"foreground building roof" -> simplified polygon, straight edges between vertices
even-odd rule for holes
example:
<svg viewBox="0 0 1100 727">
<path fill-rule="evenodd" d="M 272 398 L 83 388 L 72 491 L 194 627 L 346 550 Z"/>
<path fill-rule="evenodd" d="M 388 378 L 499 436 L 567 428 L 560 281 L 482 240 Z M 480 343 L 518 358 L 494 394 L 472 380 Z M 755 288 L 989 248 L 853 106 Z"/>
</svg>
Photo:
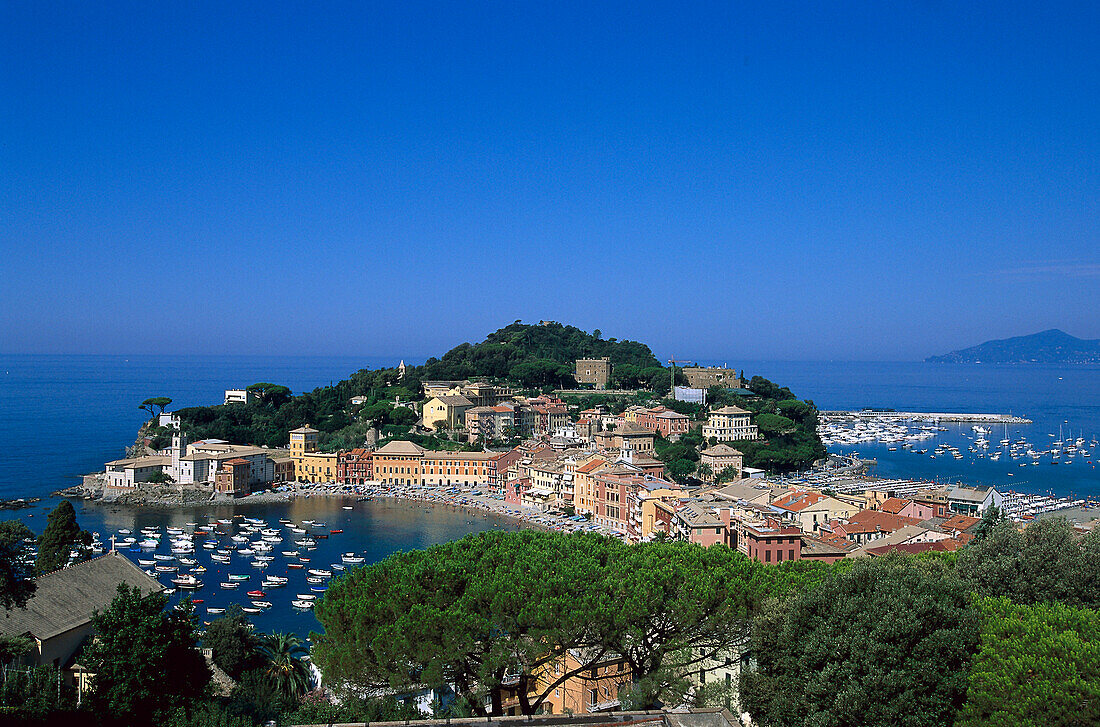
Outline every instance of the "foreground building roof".
<svg viewBox="0 0 1100 727">
<path fill-rule="evenodd" d="M 35 581 L 37 588 L 24 609 L 13 608 L 0 617 L 0 634 L 7 636 L 31 635 L 40 640 L 45 640 L 86 624 L 91 620 L 93 612 L 104 610 L 115 597 L 118 585 L 122 583 L 138 588 L 143 596 L 164 590 L 164 586 L 149 576 L 120 552 L 111 553 L 40 576 Z"/>
</svg>

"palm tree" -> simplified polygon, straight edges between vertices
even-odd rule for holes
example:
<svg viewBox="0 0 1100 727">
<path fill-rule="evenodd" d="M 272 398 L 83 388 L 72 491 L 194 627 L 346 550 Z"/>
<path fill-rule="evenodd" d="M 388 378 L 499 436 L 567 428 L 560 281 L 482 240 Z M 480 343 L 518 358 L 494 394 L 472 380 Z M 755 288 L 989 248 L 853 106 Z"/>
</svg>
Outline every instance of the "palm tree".
<svg viewBox="0 0 1100 727">
<path fill-rule="evenodd" d="M 265 672 L 273 681 L 277 694 L 289 703 L 296 703 L 310 688 L 311 674 L 302 657 L 306 656 L 307 650 L 297 635 L 286 633 L 275 633 L 262 637 L 260 651 L 268 662 Z"/>
</svg>

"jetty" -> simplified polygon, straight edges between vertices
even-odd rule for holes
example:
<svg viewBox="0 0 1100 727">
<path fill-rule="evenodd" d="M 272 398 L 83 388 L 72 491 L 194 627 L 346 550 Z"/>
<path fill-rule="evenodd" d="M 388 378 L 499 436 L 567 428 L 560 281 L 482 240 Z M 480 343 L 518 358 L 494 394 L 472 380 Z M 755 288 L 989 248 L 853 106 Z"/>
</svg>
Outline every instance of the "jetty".
<svg viewBox="0 0 1100 727">
<path fill-rule="evenodd" d="M 878 409 L 863 409 L 855 411 L 822 411 L 821 415 L 826 419 L 839 420 L 843 419 L 865 421 L 914 421 L 936 423 L 947 423 L 951 422 L 964 423 L 1011 424 L 1032 424 L 1032 420 L 1026 418 L 1008 414 L 984 413 L 917 412 L 908 412 Z"/>
</svg>

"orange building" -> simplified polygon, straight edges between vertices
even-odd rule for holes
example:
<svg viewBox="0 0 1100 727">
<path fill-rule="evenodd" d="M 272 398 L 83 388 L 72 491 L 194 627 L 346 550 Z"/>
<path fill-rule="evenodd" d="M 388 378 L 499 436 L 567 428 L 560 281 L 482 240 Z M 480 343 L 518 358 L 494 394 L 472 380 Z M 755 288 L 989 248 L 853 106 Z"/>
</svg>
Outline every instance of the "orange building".
<svg viewBox="0 0 1100 727">
<path fill-rule="evenodd" d="M 619 694 L 621 689 L 631 683 L 631 670 L 626 660 L 617 654 L 608 654 L 589 667 L 581 669 L 582 665 L 587 665 L 591 657 L 582 651 L 568 650 L 549 657 L 535 669 L 535 682 L 528 690 L 528 700 L 533 703 L 540 694 L 551 690 L 538 711 L 545 714 L 587 714 L 617 710 L 620 705 Z M 510 692 L 506 684 L 503 705 L 506 715 L 521 715 L 519 696 L 513 688 Z"/>
</svg>

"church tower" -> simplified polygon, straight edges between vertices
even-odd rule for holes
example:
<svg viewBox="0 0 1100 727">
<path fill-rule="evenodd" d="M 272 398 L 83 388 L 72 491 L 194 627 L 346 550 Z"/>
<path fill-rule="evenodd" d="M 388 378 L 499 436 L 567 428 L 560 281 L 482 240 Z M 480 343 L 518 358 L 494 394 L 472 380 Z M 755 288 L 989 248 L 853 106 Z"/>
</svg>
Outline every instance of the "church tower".
<svg viewBox="0 0 1100 727">
<path fill-rule="evenodd" d="M 406 366 L 402 358 L 399 365 L 398 370 L 398 381 L 404 381 L 406 374 Z"/>
</svg>

